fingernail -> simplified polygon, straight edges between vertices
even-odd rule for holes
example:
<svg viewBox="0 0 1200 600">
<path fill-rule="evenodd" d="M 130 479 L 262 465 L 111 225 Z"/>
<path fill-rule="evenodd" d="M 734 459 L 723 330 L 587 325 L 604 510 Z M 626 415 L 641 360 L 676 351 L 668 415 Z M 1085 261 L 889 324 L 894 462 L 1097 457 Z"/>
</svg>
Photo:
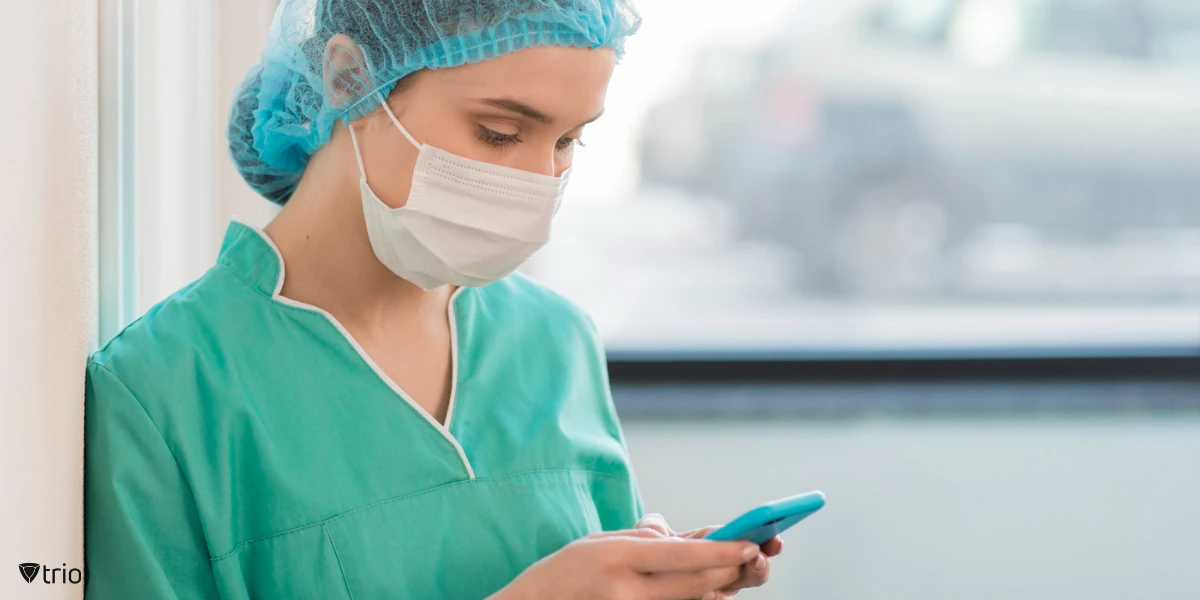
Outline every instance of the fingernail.
<svg viewBox="0 0 1200 600">
<path fill-rule="evenodd" d="M 754 571 L 762 571 L 765 569 L 767 562 L 765 558 L 762 554 L 760 554 L 754 564 Z"/>
<path fill-rule="evenodd" d="M 743 562 L 747 562 L 754 558 L 755 556 L 759 554 L 759 547 L 751 545 L 744 548 L 742 554 Z"/>
<path fill-rule="evenodd" d="M 701 598 L 701 600 L 715 600 L 716 596 L 715 597 L 715 592 L 711 591 L 704 594 Z"/>
</svg>

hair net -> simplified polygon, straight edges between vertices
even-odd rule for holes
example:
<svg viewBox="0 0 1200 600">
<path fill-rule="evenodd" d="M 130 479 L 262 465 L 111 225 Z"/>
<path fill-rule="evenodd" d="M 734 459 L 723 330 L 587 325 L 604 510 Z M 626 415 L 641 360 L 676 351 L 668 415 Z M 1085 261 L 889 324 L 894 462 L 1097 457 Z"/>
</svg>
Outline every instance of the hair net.
<svg viewBox="0 0 1200 600">
<path fill-rule="evenodd" d="M 379 99 L 391 91 L 401 77 L 424 68 L 444 68 L 482 61 L 526 48 L 538 46 L 612 47 L 620 59 L 625 38 L 637 30 L 641 19 L 628 0 L 280 0 L 260 62 L 251 69 L 236 92 L 227 130 L 231 156 L 243 178 L 262 196 L 283 205 L 291 195 L 311 155 L 329 140 L 335 119 L 358 119 L 379 107 Z M 327 98 L 323 69 L 326 44 L 336 34 L 345 34 L 357 44 L 363 55 L 360 81 L 338 82 L 342 94 L 335 102 Z"/>
</svg>

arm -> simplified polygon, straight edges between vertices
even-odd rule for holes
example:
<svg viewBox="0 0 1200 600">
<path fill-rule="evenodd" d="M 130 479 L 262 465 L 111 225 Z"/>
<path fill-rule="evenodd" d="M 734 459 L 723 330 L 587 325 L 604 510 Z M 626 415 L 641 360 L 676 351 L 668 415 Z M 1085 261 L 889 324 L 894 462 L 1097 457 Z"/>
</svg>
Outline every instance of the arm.
<svg viewBox="0 0 1200 600">
<path fill-rule="evenodd" d="M 174 599 L 202 599 L 219 597 L 204 533 L 190 486 L 163 437 L 141 404 L 112 373 L 97 363 L 88 363 L 85 405 L 85 594 L 88 600 L 143 598 Z"/>
</svg>

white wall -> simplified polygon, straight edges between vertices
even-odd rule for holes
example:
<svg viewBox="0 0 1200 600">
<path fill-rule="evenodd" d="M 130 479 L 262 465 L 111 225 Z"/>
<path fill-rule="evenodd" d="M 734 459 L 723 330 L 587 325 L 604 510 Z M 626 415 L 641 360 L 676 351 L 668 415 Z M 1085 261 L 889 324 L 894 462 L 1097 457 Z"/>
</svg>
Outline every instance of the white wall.
<svg viewBox="0 0 1200 600">
<path fill-rule="evenodd" d="M 0 598 L 80 598 L 84 586 L 27 583 L 15 573 L 17 563 L 36 562 L 55 568 L 83 568 L 83 365 L 98 342 L 98 245 L 103 231 L 106 296 L 127 309 L 105 311 L 104 338 L 159 299 L 198 275 L 214 260 L 225 222 L 234 212 L 262 222 L 273 210 L 244 185 L 225 157 L 224 124 L 233 90 L 261 50 L 275 2 L 271 0 L 178 3 L 153 0 L 96 0 L 69 2 L 27 2 L 0 0 L 0 36 L 10 51 L 0 95 L 0 113 L 5 120 L 0 146 L 0 511 Z M 128 208 L 130 221 L 119 212 Z"/>
<path fill-rule="evenodd" d="M 47 585 L 36 580 L 28 585 L 18 574 L 16 564 L 35 561 L 56 568 L 82 568 L 83 365 L 95 333 L 95 229 L 98 176 L 97 13 L 96 2 L 22 2 L 5 0 L 0 11 L 0 37 L 7 50 L 0 96 L 0 113 L 4 120 L 0 143 L 0 516 L 0 598 L 81 598 L 83 585 Z"/>
<path fill-rule="evenodd" d="M 677 530 L 724 522 L 761 501 L 815 489 L 827 492 L 827 507 L 784 535 L 785 553 L 774 562 L 772 582 L 761 590 L 740 594 L 748 600 L 996 599 L 1181 600 L 1200 598 L 1200 415 L 1172 417 L 1071 417 L 1035 418 L 693 422 L 626 422 L 625 429 L 648 510 L 663 513 Z"/>
</svg>

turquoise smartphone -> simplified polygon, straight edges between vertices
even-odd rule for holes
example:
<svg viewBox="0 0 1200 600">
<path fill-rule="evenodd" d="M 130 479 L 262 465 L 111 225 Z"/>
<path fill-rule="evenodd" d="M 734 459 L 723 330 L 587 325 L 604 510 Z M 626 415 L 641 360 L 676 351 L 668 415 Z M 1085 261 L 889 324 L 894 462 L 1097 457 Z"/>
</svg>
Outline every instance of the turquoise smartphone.
<svg viewBox="0 0 1200 600">
<path fill-rule="evenodd" d="M 718 541 L 749 541 L 761 545 L 821 509 L 825 504 L 825 496 L 820 490 L 780 499 L 762 505 L 745 513 L 721 528 L 711 533 L 705 538 Z"/>
</svg>

